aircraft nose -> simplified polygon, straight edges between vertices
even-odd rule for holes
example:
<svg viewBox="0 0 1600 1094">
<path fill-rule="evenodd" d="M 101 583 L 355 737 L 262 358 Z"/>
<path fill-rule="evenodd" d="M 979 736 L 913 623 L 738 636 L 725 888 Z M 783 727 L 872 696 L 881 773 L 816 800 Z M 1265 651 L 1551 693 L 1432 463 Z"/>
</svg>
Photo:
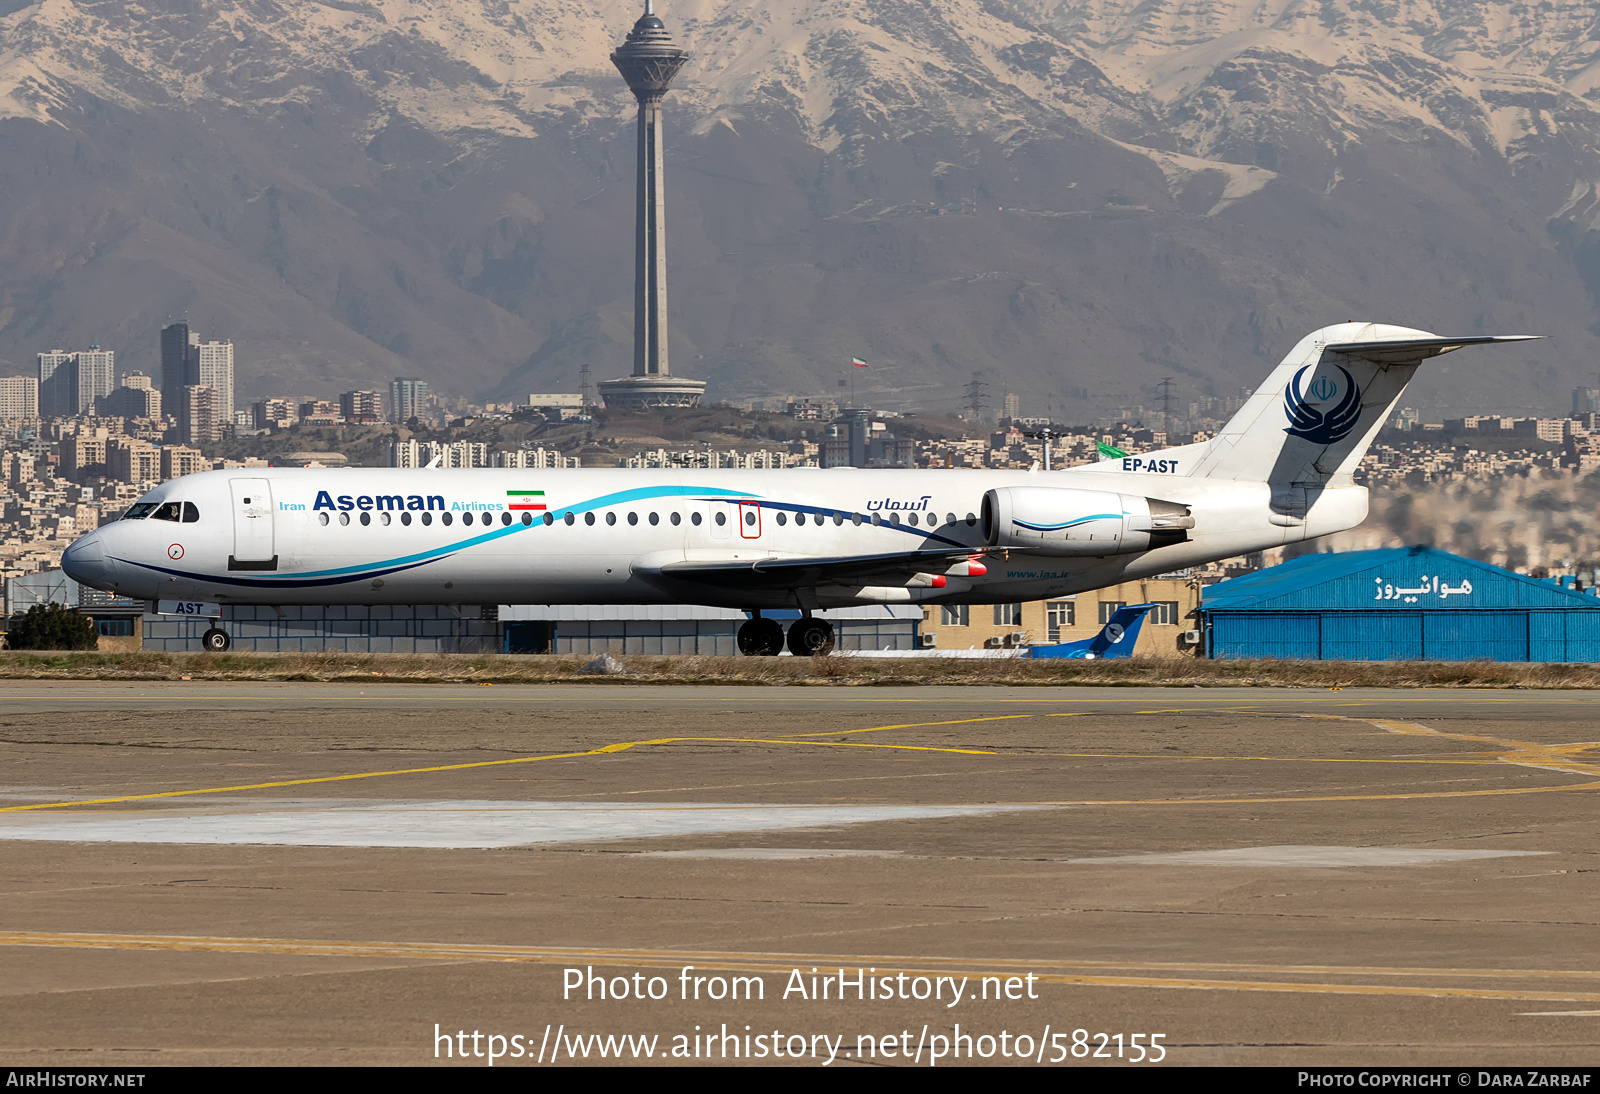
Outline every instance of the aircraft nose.
<svg viewBox="0 0 1600 1094">
<path fill-rule="evenodd" d="M 61 563 L 62 569 L 75 581 L 91 587 L 110 590 L 109 573 L 110 568 L 106 560 L 100 532 L 95 531 L 74 541 L 63 553 Z"/>
</svg>

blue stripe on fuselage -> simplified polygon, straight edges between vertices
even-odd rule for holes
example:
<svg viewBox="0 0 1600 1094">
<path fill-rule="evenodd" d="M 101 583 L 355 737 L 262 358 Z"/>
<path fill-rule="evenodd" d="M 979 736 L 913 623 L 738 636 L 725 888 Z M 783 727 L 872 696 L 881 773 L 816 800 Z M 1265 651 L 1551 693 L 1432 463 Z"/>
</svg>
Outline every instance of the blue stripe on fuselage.
<svg viewBox="0 0 1600 1094">
<path fill-rule="evenodd" d="M 467 549 L 517 533 L 549 527 L 540 519 L 527 526 L 518 522 L 444 546 L 383 561 L 302 573 L 248 578 L 197 573 L 123 559 L 117 560 L 164 574 L 192 580 L 255 589 L 288 589 L 327 586 L 384 576 L 442 560 Z M 764 508 L 817 514 L 830 517 L 842 510 L 791 503 L 775 503 L 748 492 L 706 487 L 671 486 L 633 489 L 611 493 L 571 506 L 558 506 L 549 511 L 552 516 L 568 513 L 579 514 L 625 503 L 659 498 L 684 497 L 699 501 L 752 500 Z M 885 522 L 877 527 L 897 530 L 964 549 L 968 546 L 936 533 Z"/>
</svg>

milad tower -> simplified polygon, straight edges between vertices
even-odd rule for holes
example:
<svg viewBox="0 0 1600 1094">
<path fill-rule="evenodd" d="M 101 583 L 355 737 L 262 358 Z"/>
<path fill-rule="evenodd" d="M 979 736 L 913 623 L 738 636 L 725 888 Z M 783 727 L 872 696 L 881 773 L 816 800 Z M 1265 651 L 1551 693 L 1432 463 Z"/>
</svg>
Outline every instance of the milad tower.
<svg viewBox="0 0 1600 1094">
<path fill-rule="evenodd" d="M 609 408 L 697 407 L 704 393 L 706 382 L 670 376 L 668 349 L 664 208 L 664 158 L 662 132 L 662 102 L 674 77 L 690 55 L 675 46 L 661 19 L 653 11 L 653 0 L 646 0 L 645 10 L 623 43 L 610 57 L 638 100 L 637 200 L 634 368 L 632 375 L 598 384 L 604 402 Z"/>
</svg>

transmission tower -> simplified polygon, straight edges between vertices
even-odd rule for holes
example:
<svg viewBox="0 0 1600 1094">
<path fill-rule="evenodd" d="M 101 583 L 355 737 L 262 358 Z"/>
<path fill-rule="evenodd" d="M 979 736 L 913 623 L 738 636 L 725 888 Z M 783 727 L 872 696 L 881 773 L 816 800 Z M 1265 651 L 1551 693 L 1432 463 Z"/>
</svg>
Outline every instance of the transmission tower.
<svg viewBox="0 0 1600 1094">
<path fill-rule="evenodd" d="M 592 410 L 596 403 L 594 391 L 591 380 L 590 369 L 586 359 L 580 368 L 580 397 L 582 405 L 582 414 L 586 417 L 592 416 Z"/>
<path fill-rule="evenodd" d="M 1159 385 L 1164 432 L 1170 437 L 1172 432 L 1171 425 L 1171 411 L 1172 395 L 1171 390 L 1174 385 L 1174 380 L 1170 377 L 1166 377 Z"/>
<path fill-rule="evenodd" d="M 974 373 L 965 390 L 967 402 L 973 420 L 980 419 L 981 411 L 987 408 L 987 383 L 981 380 L 981 373 Z"/>
</svg>

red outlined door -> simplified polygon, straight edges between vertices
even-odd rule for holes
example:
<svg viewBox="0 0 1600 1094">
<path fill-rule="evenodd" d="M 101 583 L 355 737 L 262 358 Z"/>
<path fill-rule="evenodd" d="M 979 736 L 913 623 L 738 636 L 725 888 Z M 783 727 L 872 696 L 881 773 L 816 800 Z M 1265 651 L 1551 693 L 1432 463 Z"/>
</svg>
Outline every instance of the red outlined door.
<svg viewBox="0 0 1600 1094">
<path fill-rule="evenodd" d="M 760 539 L 762 526 L 760 506 L 758 502 L 750 501 L 740 501 L 738 505 L 738 521 L 741 537 L 745 539 Z"/>
</svg>

